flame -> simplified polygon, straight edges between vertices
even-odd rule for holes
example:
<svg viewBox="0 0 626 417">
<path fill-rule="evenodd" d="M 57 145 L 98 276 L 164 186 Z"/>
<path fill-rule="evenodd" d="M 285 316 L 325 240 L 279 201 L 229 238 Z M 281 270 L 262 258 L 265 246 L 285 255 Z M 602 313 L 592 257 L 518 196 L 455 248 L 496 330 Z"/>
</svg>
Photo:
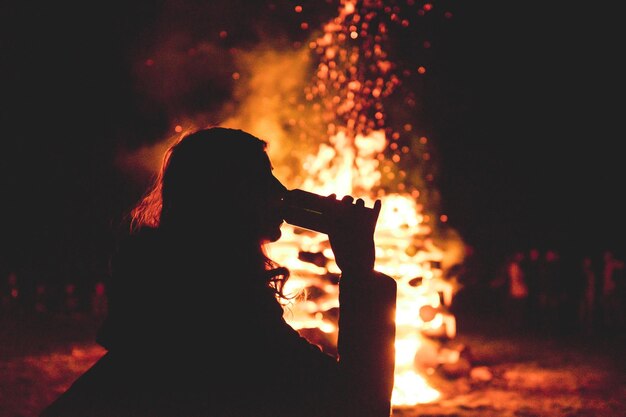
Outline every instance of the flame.
<svg viewBox="0 0 626 417">
<path fill-rule="evenodd" d="M 426 376 L 442 363 L 453 363 L 459 359 L 459 351 L 442 348 L 436 338 L 455 338 L 456 319 L 448 311 L 455 290 L 454 285 L 443 277 L 442 265 L 446 257 L 445 251 L 435 245 L 423 206 L 417 203 L 418 189 L 395 193 L 384 191 L 380 183 L 386 179 L 400 179 L 407 173 L 393 170 L 409 151 L 409 146 L 399 146 L 397 139 L 413 129 L 412 123 L 403 123 L 402 132 L 394 132 L 390 147 L 392 164 L 382 165 L 385 159 L 383 153 L 389 143 L 385 127 L 387 117 L 381 99 L 389 96 L 400 83 L 396 68 L 384 48 L 390 22 L 386 18 L 398 20 L 381 1 L 366 2 L 357 6 L 357 0 L 342 0 L 337 17 L 324 25 L 322 34 L 308 45 L 320 58 L 311 82 L 304 90 L 306 99 L 328 125 L 316 154 L 309 155 L 304 159 L 303 168 L 306 174 L 297 187 L 323 195 L 336 194 L 338 198 L 347 195 L 363 198 L 370 207 L 375 199 L 381 199 L 382 207 L 375 233 L 377 269 L 396 279 L 398 286 L 396 317 L 396 364 L 392 404 L 396 406 L 408 406 L 435 401 L 441 397 L 441 393 L 429 385 Z M 308 294 L 285 307 L 285 319 L 296 329 L 316 329 L 326 336 L 326 343 L 336 342 L 338 328 L 333 310 L 338 308 L 338 270 L 326 235 L 318 234 L 284 224 L 282 240 L 270 245 L 270 255 L 291 269 L 293 275 L 287 290 Z M 428 161 L 431 155 L 423 152 L 421 160 Z M 422 145 L 428 141 L 422 136 L 418 140 Z M 398 191 L 407 190 L 401 183 Z"/>
<path fill-rule="evenodd" d="M 454 317 L 447 313 L 445 307 L 451 304 L 454 286 L 442 278 L 442 270 L 437 266 L 443 260 L 443 251 L 435 246 L 429 237 L 431 230 L 424 222 L 421 206 L 417 204 L 413 196 L 405 194 L 389 194 L 381 197 L 382 207 L 375 233 L 377 269 L 395 278 L 398 284 L 396 323 L 397 328 L 395 381 L 392 399 L 392 405 L 411 405 L 436 401 L 441 394 L 427 383 L 425 373 L 450 357 L 441 358 L 442 350 L 426 335 L 441 335 L 454 338 L 456 329 Z M 268 247 L 271 257 L 291 269 L 292 277 L 285 291 L 293 294 L 309 292 L 310 296 L 294 300 L 285 310 L 285 319 L 296 329 L 317 329 L 326 334 L 329 340 L 336 343 L 338 327 L 331 309 L 338 308 L 338 284 L 333 278 L 340 272 L 336 264 L 326 235 L 310 232 L 284 223 L 282 238 Z M 310 158 L 306 165 L 311 175 L 304 182 L 304 188 L 320 194 L 351 194 L 353 183 L 378 185 L 380 174 L 372 168 L 375 164 L 357 163 L 358 159 L 384 146 L 384 134 L 376 131 L 371 137 L 359 136 L 354 142 L 356 150 L 343 148 L 351 146 L 342 133 L 329 140 L 333 146 L 322 144 L 317 155 Z M 367 204 L 371 205 L 373 200 L 364 195 Z"/>
</svg>

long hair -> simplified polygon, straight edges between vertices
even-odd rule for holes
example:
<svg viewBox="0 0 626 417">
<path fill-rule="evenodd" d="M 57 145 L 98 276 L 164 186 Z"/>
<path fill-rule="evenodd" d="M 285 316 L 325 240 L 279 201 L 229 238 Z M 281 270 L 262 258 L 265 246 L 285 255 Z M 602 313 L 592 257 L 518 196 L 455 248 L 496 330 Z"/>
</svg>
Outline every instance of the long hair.
<svg viewBox="0 0 626 417">
<path fill-rule="evenodd" d="M 164 153 L 160 169 L 144 195 L 130 211 L 130 231 L 135 234 L 144 228 L 161 228 L 167 223 L 183 220 L 189 222 L 195 220 L 185 212 L 195 209 L 204 194 L 210 194 L 213 190 L 221 199 L 232 200 L 232 205 L 221 209 L 218 204 L 208 204 L 215 212 L 212 216 L 219 219 L 219 215 L 226 214 L 232 218 L 236 217 L 237 207 L 246 205 L 245 198 L 250 195 L 241 195 L 239 186 L 246 190 L 254 190 L 255 181 L 259 178 L 258 174 L 267 160 L 267 142 L 241 130 L 218 127 L 209 127 L 181 135 Z M 283 292 L 290 274 L 288 269 L 281 266 L 267 256 L 264 243 L 256 242 L 254 250 L 262 266 L 266 284 L 271 287 L 280 299 L 286 300 L 292 298 Z"/>
<path fill-rule="evenodd" d="M 165 153 L 159 170 L 149 186 L 143 196 L 130 211 L 130 229 L 131 233 L 137 233 L 142 229 L 147 227 L 154 228 L 158 228 L 160 224 L 160 218 L 163 204 L 162 195 L 163 177 L 164 173 L 167 169 L 169 159 L 173 150 L 173 146 L 170 146 Z"/>
</svg>

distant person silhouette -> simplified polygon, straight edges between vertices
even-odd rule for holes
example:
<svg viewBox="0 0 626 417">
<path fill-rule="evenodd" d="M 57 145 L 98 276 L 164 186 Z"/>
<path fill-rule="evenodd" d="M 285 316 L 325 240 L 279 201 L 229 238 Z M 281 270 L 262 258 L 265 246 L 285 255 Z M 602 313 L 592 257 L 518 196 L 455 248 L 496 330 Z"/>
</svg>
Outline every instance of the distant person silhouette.
<svg viewBox="0 0 626 417">
<path fill-rule="evenodd" d="M 592 335 L 594 331 L 594 326 L 596 323 L 596 291 L 598 276 L 594 266 L 594 258 L 590 255 L 586 254 L 582 258 L 580 265 L 576 288 L 578 297 L 579 305 L 578 311 L 579 313 L 579 322 L 582 330 L 585 335 Z"/>
<path fill-rule="evenodd" d="M 507 263 L 507 297 L 506 304 L 509 322 L 513 329 L 517 331 L 526 329 L 528 317 L 528 289 L 522 267 L 525 257 L 524 251 L 516 251 Z"/>
<path fill-rule="evenodd" d="M 612 249 L 605 249 L 602 254 L 603 263 L 602 268 L 602 286 L 601 291 L 602 322 L 603 330 L 607 332 L 619 335 L 623 334 L 624 326 L 626 324 L 625 291 L 626 285 L 624 276 L 625 262 L 618 258 Z"/>
<path fill-rule="evenodd" d="M 545 284 L 543 280 L 545 266 L 540 251 L 537 247 L 531 247 L 521 265 L 528 291 L 528 319 L 529 329 L 536 331 L 541 328 L 545 314 Z"/>
<path fill-rule="evenodd" d="M 328 235 L 340 272 L 338 356 L 330 355 L 308 341 L 285 321 L 280 301 L 290 272 L 267 257 L 263 244 L 279 240 L 283 221 L 281 202 L 286 189 L 273 175 L 265 141 L 236 128 L 210 127 L 185 135 L 167 151 L 162 168 L 152 188 L 132 211 L 131 228 L 111 260 L 111 282 L 108 315 L 96 339 L 108 352 L 41 413 L 40 417 L 145 417 L 229 416 L 236 417 L 385 417 L 391 414 L 390 397 L 393 389 L 396 281 L 375 270 L 375 248 L 372 230 L 363 227 L 353 217 L 341 213 Z M 347 197 L 345 206 L 362 205 L 364 200 Z"/>
</svg>

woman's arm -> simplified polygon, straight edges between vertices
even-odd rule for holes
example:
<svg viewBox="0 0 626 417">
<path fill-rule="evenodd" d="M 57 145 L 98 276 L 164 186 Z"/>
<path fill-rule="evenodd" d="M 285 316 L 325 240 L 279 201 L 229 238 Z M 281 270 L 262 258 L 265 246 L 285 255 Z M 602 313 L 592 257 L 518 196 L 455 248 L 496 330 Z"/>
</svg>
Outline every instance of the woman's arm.
<svg viewBox="0 0 626 417">
<path fill-rule="evenodd" d="M 374 225 L 366 221 L 359 215 L 364 208 L 364 202 L 360 198 L 352 205 L 352 197 L 347 196 L 343 199 L 344 203 L 336 218 L 329 236 L 336 262 L 341 271 L 339 303 L 340 302 L 338 348 L 341 379 L 341 390 L 346 399 L 344 415 L 352 417 L 388 417 L 391 413 L 391 396 L 394 383 L 395 351 L 395 318 L 397 283 L 393 278 L 374 270 L 375 260 Z M 377 215 L 381 205 L 380 201 L 376 201 L 374 208 Z"/>
<path fill-rule="evenodd" d="M 348 272 L 342 275 L 340 286 L 340 307 L 338 347 L 342 389 L 348 399 L 346 416 L 355 416 L 388 417 L 391 413 L 391 396 L 394 383 L 395 351 L 395 315 L 397 284 L 391 277 L 376 271 L 358 274 Z"/>
</svg>

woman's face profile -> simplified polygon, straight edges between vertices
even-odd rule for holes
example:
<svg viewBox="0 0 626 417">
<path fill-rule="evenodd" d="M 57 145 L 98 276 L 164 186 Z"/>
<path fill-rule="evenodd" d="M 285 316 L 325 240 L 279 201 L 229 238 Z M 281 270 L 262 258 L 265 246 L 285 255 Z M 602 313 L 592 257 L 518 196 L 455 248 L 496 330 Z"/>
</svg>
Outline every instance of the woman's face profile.
<svg viewBox="0 0 626 417">
<path fill-rule="evenodd" d="M 261 240 L 265 242 L 274 242 L 280 239 L 282 234 L 281 230 L 281 226 L 284 220 L 283 218 L 282 205 L 283 198 L 286 187 L 273 175 L 271 164 L 268 157 L 267 171 L 263 174 L 264 202 L 260 205 L 259 210 L 260 216 L 259 223 L 261 227 Z"/>
<path fill-rule="evenodd" d="M 174 222 L 182 225 L 193 224 L 196 230 L 215 229 L 215 226 L 231 225 L 248 238 L 253 238 L 262 243 L 277 241 L 281 236 L 281 226 L 283 222 L 282 201 L 286 189 L 273 174 L 273 168 L 265 148 L 265 142 L 245 132 L 229 129 L 212 129 L 199 132 L 186 137 L 174 148 L 167 166 L 164 181 L 163 197 L 168 209 L 167 213 Z"/>
</svg>

